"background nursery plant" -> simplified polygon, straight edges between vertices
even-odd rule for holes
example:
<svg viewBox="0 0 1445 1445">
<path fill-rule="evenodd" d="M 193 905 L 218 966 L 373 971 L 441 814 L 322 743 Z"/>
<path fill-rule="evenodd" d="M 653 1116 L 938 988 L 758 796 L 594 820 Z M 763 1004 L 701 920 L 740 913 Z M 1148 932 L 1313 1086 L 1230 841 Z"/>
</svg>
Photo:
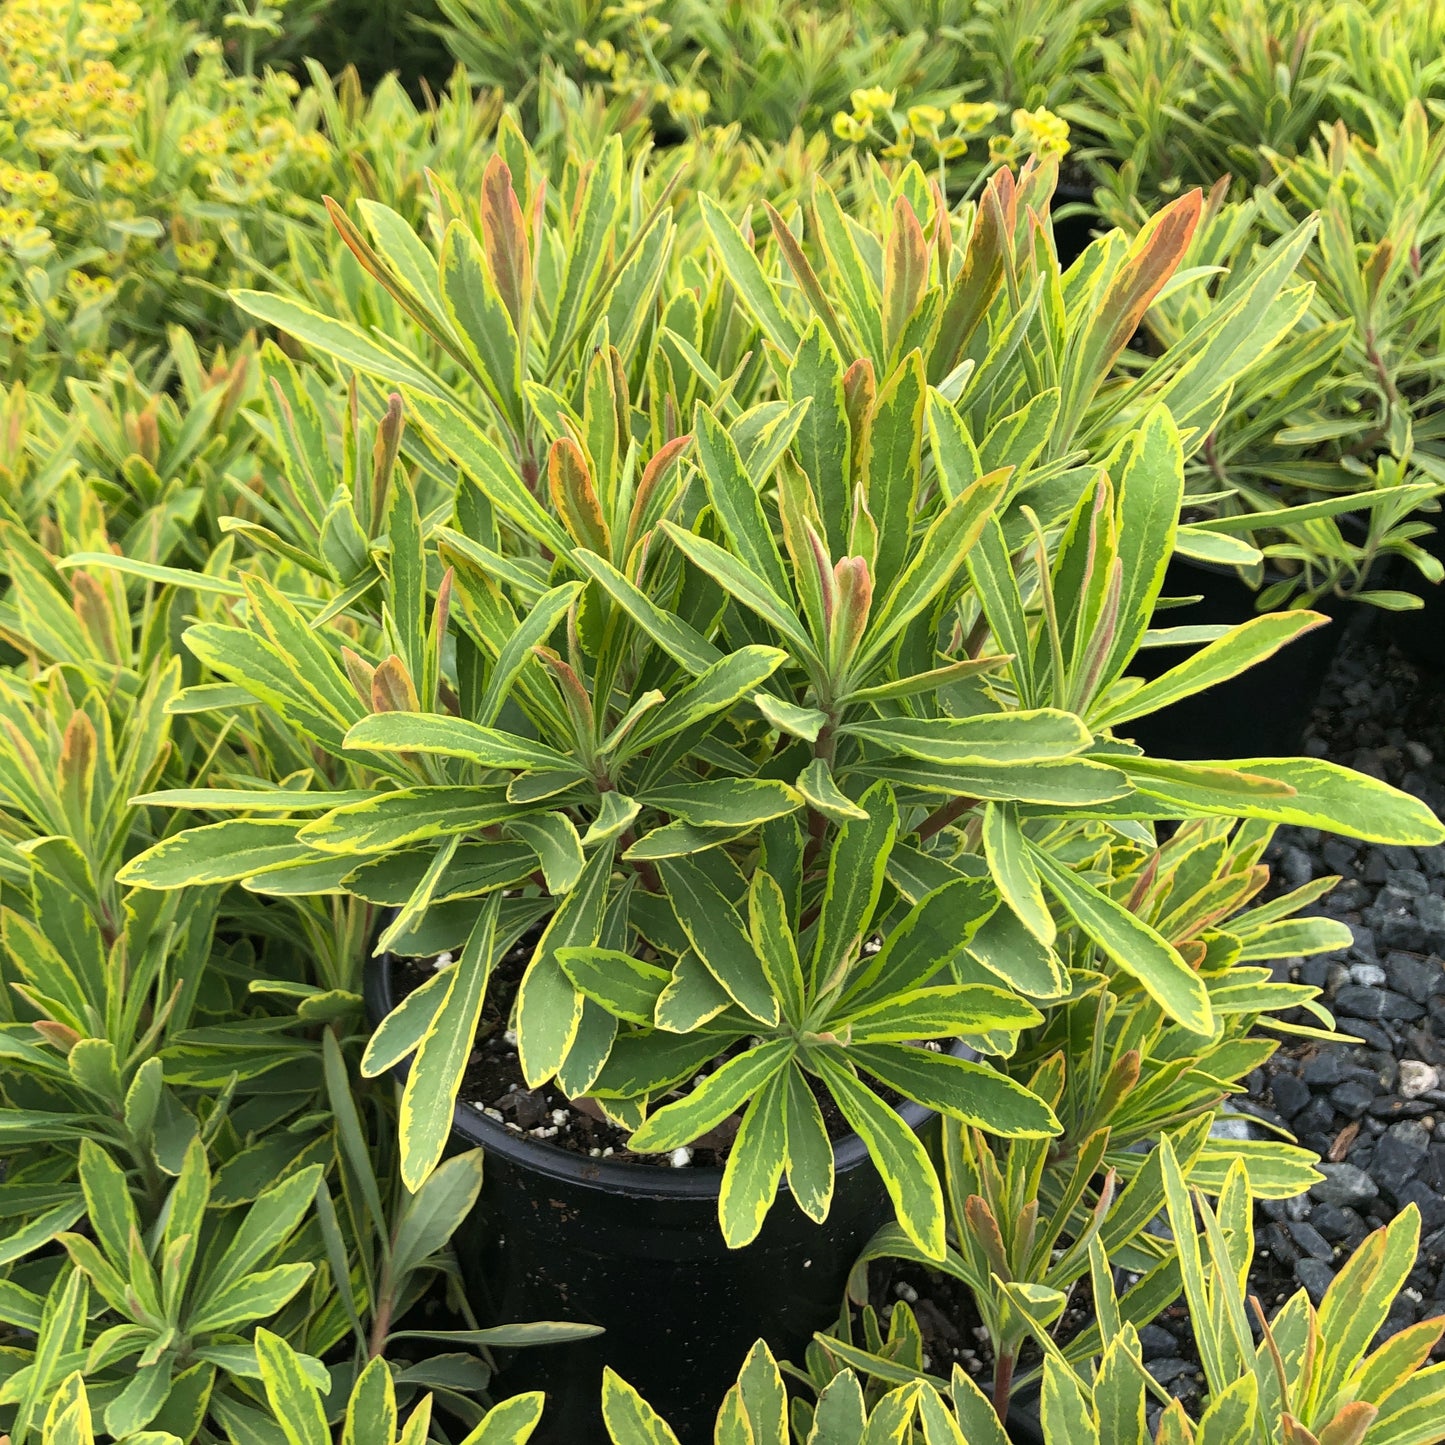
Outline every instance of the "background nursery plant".
<svg viewBox="0 0 1445 1445">
<path fill-rule="evenodd" d="M 1216 1035 L 1213 995 L 1234 981 L 1177 919 L 1178 942 L 1146 921 L 1143 896 L 1095 867 L 1110 836 L 1137 848 L 1156 821 L 1239 816 L 1430 842 L 1440 825 L 1413 800 L 1332 765 L 1282 759 L 1196 765 L 1147 758 L 1126 739 L 1132 719 L 1239 671 L 1321 620 L 1304 612 L 1242 623 L 1148 685 L 1126 675 L 1150 627 L 1184 504 L 1183 449 L 1171 411 L 1228 402 L 1219 369 L 1195 381 L 1201 355 L 1252 364 L 1245 318 L 1288 282 L 1276 258 L 1204 334 L 1156 367 L 1155 397 L 1130 410 L 1106 384 L 1124 339 L 1113 308 L 1145 308 L 1187 248 L 1198 198 L 1182 202 L 1129 248 L 1117 233 L 1085 253 L 1100 273 L 1074 315 L 1040 314 L 1038 296 L 1061 280 L 1045 239 L 1031 247 L 1035 302 L 1020 309 L 1003 275 L 1015 244 L 1012 179 L 991 186 L 960 239 L 918 172 L 904 172 L 883 212 L 881 315 L 855 240 L 842 231 L 849 324 L 834 313 L 807 255 L 775 212 L 774 241 L 819 315 L 800 328 L 741 231 L 704 200 L 715 253 L 713 326 L 727 328 L 748 384 L 694 399 L 690 433 L 669 436 L 683 410 L 658 362 L 645 369 L 607 342 L 640 234 L 570 296 L 591 227 L 616 210 L 599 168 L 583 193 L 560 295 L 591 323 L 538 314 L 510 177 L 495 165 L 480 238 L 453 222 L 434 287 L 418 241 L 373 210 L 380 252 L 341 225 L 372 271 L 475 376 L 485 409 L 358 332 L 292 303 L 247 297 L 248 306 L 403 386 L 382 426 L 375 489 L 386 493 L 385 551 L 323 613 L 380 592 L 364 632 L 335 647 L 273 583 L 242 577 L 250 620 L 190 629 L 189 650 L 333 759 L 329 788 L 230 787 L 146 795 L 145 802 L 240 815 L 171 836 L 127 866 L 128 882 L 164 889 L 241 880 L 260 892 L 333 892 L 392 909 L 375 952 L 451 956 L 386 1016 L 364 1062 L 377 1075 L 412 1056 L 399 1113 L 403 1179 L 416 1187 L 442 1157 L 494 973 L 533 924 L 529 950 L 499 1006 L 515 1037 L 514 1084 L 613 1125 L 631 1155 L 677 1154 L 728 1128 L 716 1203 L 726 1243 L 757 1240 L 780 1183 L 813 1219 L 828 1217 L 836 1153 L 819 1098 L 868 1146 L 910 1245 L 929 1260 L 946 1257 L 944 1199 L 923 1147 L 878 1088 L 999 1136 L 1043 1139 L 1062 1130 L 1049 1102 L 995 1064 L 919 1046 L 935 1039 L 1003 1060 L 1092 969 L 1180 1034 Z M 292 439 L 291 474 L 321 474 L 325 431 L 316 413 L 276 411 Z M 518 376 L 556 365 L 531 347 L 534 328 L 591 358 L 560 394 Z M 1061 384 L 1029 397 L 1018 344 L 1031 326 L 1059 364 Z M 395 464 L 405 414 L 420 422 L 429 456 L 416 483 Z M 454 502 L 421 502 L 446 455 L 462 470 Z M 666 359 L 668 342 L 625 319 L 621 328 Z M 536 410 L 518 427 L 509 398 L 525 394 Z M 628 379 L 642 373 L 653 389 L 635 406 Z"/>
</svg>

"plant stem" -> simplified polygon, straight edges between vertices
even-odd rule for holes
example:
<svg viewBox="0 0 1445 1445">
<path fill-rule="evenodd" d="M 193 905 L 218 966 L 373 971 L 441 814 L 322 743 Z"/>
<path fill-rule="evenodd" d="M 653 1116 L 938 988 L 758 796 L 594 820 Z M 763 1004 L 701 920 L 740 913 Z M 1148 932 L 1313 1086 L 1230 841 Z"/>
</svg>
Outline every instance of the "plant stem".
<svg viewBox="0 0 1445 1445">
<path fill-rule="evenodd" d="M 392 1320 L 393 1302 L 389 1278 L 384 1278 L 381 1291 L 368 1342 L 368 1360 L 383 1355 Z"/>
<path fill-rule="evenodd" d="M 823 848 L 827 836 L 828 819 L 822 812 L 810 807 L 808 815 L 809 839 L 804 860 L 805 869 L 812 864 Z M 836 720 L 830 708 L 828 720 L 820 730 L 814 744 L 814 757 L 824 761 L 831 771 L 836 755 Z"/>
<path fill-rule="evenodd" d="M 655 866 L 649 859 L 635 860 L 637 872 L 648 892 L 660 895 L 664 891 L 660 877 Z M 619 837 L 619 853 L 624 856 L 627 851 L 636 841 L 635 829 L 629 826 Z"/>
<path fill-rule="evenodd" d="M 1009 1405 L 1015 1359 L 1012 1351 L 1000 1351 L 996 1359 L 994 1374 L 993 1405 L 996 1414 L 1001 1424 L 1006 1421 Z"/>
<path fill-rule="evenodd" d="M 978 803 L 978 799 L 967 797 L 957 797 L 938 809 L 926 818 L 918 830 L 918 838 L 920 842 L 932 837 L 955 821 Z"/>
</svg>

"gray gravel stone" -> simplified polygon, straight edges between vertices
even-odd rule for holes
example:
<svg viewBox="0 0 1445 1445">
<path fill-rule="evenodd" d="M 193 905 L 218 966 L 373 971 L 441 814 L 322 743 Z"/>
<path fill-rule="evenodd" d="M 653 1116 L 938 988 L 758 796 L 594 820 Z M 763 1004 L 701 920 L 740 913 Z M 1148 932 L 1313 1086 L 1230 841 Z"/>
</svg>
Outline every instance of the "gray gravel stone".
<svg viewBox="0 0 1445 1445">
<path fill-rule="evenodd" d="M 1295 1243 L 1305 1254 L 1328 1263 L 1333 1260 L 1333 1248 L 1310 1222 L 1290 1222 L 1288 1229 Z"/>
<path fill-rule="evenodd" d="M 1332 1089 L 1329 1096 L 1335 1107 L 1348 1118 L 1355 1119 L 1364 1114 L 1374 1100 L 1374 1091 L 1360 1081 L 1351 1079 Z"/>
<path fill-rule="evenodd" d="M 1311 881 L 1314 875 L 1314 861 L 1308 852 L 1295 844 L 1284 849 L 1277 868 L 1280 875 L 1291 888 L 1298 888 Z"/>
<path fill-rule="evenodd" d="M 1333 1047 L 1322 1050 L 1305 1064 L 1300 1074 L 1304 1082 L 1314 1088 L 1328 1088 L 1346 1081 L 1349 1062 L 1343 1048 Z"/>
<path fill-rule="evenodd" d="M 1386 947 L 1416 952 L 1424 950 L 1428 942 L 1427 930 L 1411 912 L 1397 909 L 1381 919 L 1378 930 L 1379 939 Z"/>
<path fill-rule="evenodd" d="M 1348 985 L 1339 989 L 1335 997 L 1335 1004 L 1340 1013 L 1350 1017 L 1371 1020 L 1412 1020 L 1420 1017 L 1424 1011 L 1420 1004 L 1409 998 L 1386 989 Z"/>
<path fill-rule="evenodd" d="M 1445 968 L 1437 957 L 1424 958 L 1401 952 L 1393 952 L 1387 955 L 1384 965 L 1392 988 L 1417 1004 L 1425 1004 L 1434 996 L 1445 992 Z"/>
<path fill-rule="evenodd" d="M 1428 1156 L 1431 1140 L 1429 1132 L 1417 1120 L 1405 1120 L 1390 1126 L 1375 1146 L 1371 1172 L 1380 1189 L 1388 1196 L 1398 1201 L 1406 1185 L 1419 1178 Z"/>
<path fill-rule="evenodd" d="M 1316 1204 L 1309 1223 L 1327 1240 L 1340 1241 L 1357 1232 L 1363 1232 L 1363 1224 L 1354 1210 L 1326 1202 Z"/>
<path fill-rule="evenodd" d="M 1281 1072 L 1271 1079 L 1270 1090 L 1276 1108 L 1285 1120 L 1293 1119 L 1309 1102 L 1311 1097 L 1309 1088 L 1301 1079 L 1292 1074 Z"/>
<path fill-rule="evenodd" d="M 1306 1255 L 1295 1263 L 1295 1274 L 1315 1304 L 1319 1304 L 1333 1280 L 1333 1271 L 1327 1263 Z"/>
<path fill-rule="evenodd" d="M 1158 1325 L 1150 1323 L 1143 1326 L 1138 1331 L 1143 1357 L 1146 1361 L 1168 1356 L 1178 1349 L 1179 1343 L 1169 1331 Z"/>
<path fill-rule="evenodd" d="M 1429 1234 L 1445 1226 L 1445 1198 L 1421 1179 L 1415 1178 L 1404 1184 L 1396 1198 L 1401 1209 L 1414 1202 L 1420 1212 L 1422 1234 Z"/>
<path fill-rule="evenodd" d="M 1394 869 L 1389 872 L 1386 879 L 1386 887 L 1395 892 L 1408 897 L 1423 897 L 1429 893 L 1429 884 L 1425 874 L 1417 869 Z"/>
<path fill-rule="evenodd" d="M 1376 1198 L 1380 1191 L 1374 1179 L 1363 1170 L 1349 1163 L 1323 1163 L 1318 1166 L 1325 1179 L 1311 1187 L 1310 1194 L 1318 1201 L 1343 1207 L 1363 1205 Z"/>
<path fill-rule="evenodd" d="M 1158 1383 L 1166 1385 L 1198 1368 L 1193 1362 L 1176 1357 L 1149 1360 L 1145 1367 Z"/>
<path fill-rule="evenodd" d="M 1445 932 L 1445 898 L 1434 894 L 1428 894 L 1416 899 L 1415 904 L 1416 916 L 1427 929 L 1433 933 Z"/>
<path fill-rule="evenodd" d="M 1294 1131 L 1302 1136 L 1317 1133 L 1326 1133 L 1332 1128 L 1334 1121 L 1334 1111 L 1327 1097 L 1317 1096 L 1294 1118 L 1293 1125 Z"/>
</svg>

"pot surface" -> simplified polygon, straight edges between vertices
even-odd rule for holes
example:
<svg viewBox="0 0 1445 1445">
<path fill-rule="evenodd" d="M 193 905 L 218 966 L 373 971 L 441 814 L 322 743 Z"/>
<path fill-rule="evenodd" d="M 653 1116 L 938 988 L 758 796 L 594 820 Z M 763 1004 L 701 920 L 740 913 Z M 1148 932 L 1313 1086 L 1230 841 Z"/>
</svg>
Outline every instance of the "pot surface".
<svg viewBox="0 0 1445 1445">
<path fill-rule="evenodd" d="M 1434 584 L 1426 582 L 1416 569 L 1402 562 L 1397 566 L 1394 584 L 1421 597 L 1423 605 L 1419 610 L 1386 613 L 1385 629 L 1389 637 L 1413 662 L 1438 674 L 1445 674 L 1445 582 Z M 1438 559 L 1445 563 L 1445 519 L 1434 513 L 1423 518 L 1438 529 L 1432 534 L 1419 540 L 1419 545 Z"/>
<path fill-rule="evenodd" d="M 682 1445 L 708 1445 L 723 1397 L 756 1339 L 764 1337 L 778 1359 L 799 1358 L 813 1334 L 837 1320 L 850 1268 L 868 1240 L 893 1214 L 887 1192 L 860 1139 L 853 1135 L 835 1141 L 835 1190 L 829 1217 L 821 1226 L 806 1218 L 783 1188 L 753 1245 L 729 1251 L 716 1220 L 722 1170 L 668 1167 L 595 1159 L 514 1133 L 467 1104 L 457 1105 L 452 1134 L 458 1144 L 486 1150 L 482 1195 L 454 1240 L 471 1307 L 484 1325 L 548 1319 L 601 1325 L 606 1333 L 588 1340 L 529 1348 L 499 1356 L 503 1392 L 542 1389 L 549 1399 L 534 1445 L 588 1445 L 605 1440 L 600 1411 L 602 1370 L 611 1365 L 670 1422 Z M 368 1012 L 377 1020 L 394 1006 L 389 956 L 369 963 L 366 984 Z M 928 1109 L 905 1101 L 897 1113 L 917 1130 L 936 1118 Z M 962 1043 L 954 1051 L 973 1057 Z"/>
<path fill-rule="evenodd" d="M 1244 673 L 1117 729 L 1121 735 L 1131 737 L 1151 756 L 1190 760 L 1293 756 L 1303 751 L 1304 735 L 1343 632 L 1342 615 L 1351 604 L 1324 597 L 1312 609 L 1331 616 L 1332 622 L 1302 635 Z M 1200 601 L 1156 615 L 1156 626 L 1236 625 L 1256 616 L 1254 593 L 1233 570 L 1196 563 L 1177 555 L 1170 563 L 1164 586 L 1164 596 L 1200 596 Z M 1130 665 L 1130 672 L 1151 679 L 1184 661 L 1198 646 L 1143 649 Z"/>
</svg>

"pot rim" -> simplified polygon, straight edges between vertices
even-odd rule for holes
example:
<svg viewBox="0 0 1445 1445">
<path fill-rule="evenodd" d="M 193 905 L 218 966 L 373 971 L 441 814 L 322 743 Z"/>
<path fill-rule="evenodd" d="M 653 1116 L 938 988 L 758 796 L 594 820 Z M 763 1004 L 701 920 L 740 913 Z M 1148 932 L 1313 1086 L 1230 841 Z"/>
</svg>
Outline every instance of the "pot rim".
<svg viewBox="0 0 1445 1445">
<path fill-rule="evenodd" d="M 493 1153 L 517 1167 L 585 1188 L 637 1196 L 716 1200 L 720 1193 L 724 1169 L 718 1166 L 675 1168 L 585 1156 L 509 1130 L 469 1103 L 456 1102 L 451 1129 L 467 1143 Z M 365 1011 L 373 1028 L 396 1005 L 391 981 L 394 955 L 388 953 L 366 960 L 363 982 Z M 835 1173 L 848 1172 L 871 1161 L 862 1137 L 852 1132 L 833 1142 Z M 894 1111 L 915 1132 L 937 1112 L 907 1099 Z M 975 1059 L 979 1056 L 966 1044 L 958 1040 L 949 1051 L 959 1058 Z M 404 1060 L 391 1070 L 398 1083 L 405 1081 L 410 1065 Z M 779 1181 L 778 1194 L 789 1194 L 786 1177 Z"/>
</svg>

